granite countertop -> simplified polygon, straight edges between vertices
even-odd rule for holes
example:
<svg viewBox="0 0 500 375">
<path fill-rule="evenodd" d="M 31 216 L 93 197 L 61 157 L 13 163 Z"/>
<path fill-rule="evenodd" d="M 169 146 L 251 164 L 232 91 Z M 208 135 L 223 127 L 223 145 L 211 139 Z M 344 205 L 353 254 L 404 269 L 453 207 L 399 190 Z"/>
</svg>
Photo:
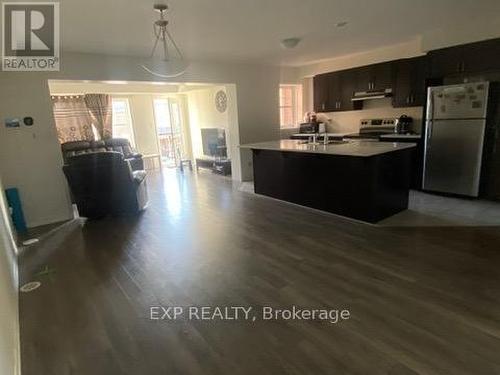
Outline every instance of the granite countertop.
<svg viewBox="0 0 500 375">
<path fill-rule="evenodd" d="M 240 148 L 251 149 L 269 150 L 287 152 L 297 152 L 347 156 L 364 157 L 374 156 L 390 152 L 402 150 L 416 147 L 415 143 L 380 142 L 351 140 L 343 143 L 324 145 L 320 144 L 316 145 L 305 144 L 298 140 L 281 140 L 279 141 L 273 141 L 241 145 Z"/>
<path fill-rule="evenodd" d="M 419 134 L 385 134 L 380 136 L 381 139 L 395 139 L 399 138 L 400 139 L 414 139 L 418 140 L 421 139 L 421 135 Z"/>
</svg>

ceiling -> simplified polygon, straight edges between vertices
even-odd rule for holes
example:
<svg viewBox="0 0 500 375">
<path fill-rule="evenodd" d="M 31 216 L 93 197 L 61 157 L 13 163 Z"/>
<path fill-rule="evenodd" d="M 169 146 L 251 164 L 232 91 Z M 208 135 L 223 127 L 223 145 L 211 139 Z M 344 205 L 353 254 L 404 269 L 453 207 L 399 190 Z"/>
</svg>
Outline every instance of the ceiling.
<svg viewBox="0 0 500 375">
<path fill-rule="evenodd" d="M 462 23 L 480 20 L 485 22 L 492 17 L 500 15 L 500 1 L 496 0 L 285 0 L 170 0 L 170 29 L 182 51 L 189 59 L 221 61 L 232 60 L 284 65 L 300 65 L 321 59 L 339 56 L 411 40 L 424 32 Z M 121 55 L 148 56 L 152 48 L 153 38 L 151 22 L 158 16 L 152 9 L 153 0 L 64 0 L 61 4 L 61 37 L 64 50 L 83 52 Z M 281 39 L 298 36 L 303 39 L 295 49 L 285 50 L 280 45 Z M 341 28 L 334 26 L 339 22 L 348 21 L 347 25 Z"/>
</svg>

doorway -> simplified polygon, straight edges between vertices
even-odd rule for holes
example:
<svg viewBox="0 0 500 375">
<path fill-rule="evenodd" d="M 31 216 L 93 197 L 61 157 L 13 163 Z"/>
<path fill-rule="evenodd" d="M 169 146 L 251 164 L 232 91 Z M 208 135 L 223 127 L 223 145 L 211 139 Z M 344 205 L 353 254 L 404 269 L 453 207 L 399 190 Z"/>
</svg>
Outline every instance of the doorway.
<svg viewBox="0 0 500 375">
<path fill-rule="evenodd" d="M 180 105 L 177 99 L 173 98 L 155 98 L 153 101 L 158 147 L 163 165 L 170 167 L 175 167 L 179 166 L 185 152 L 184 147 L 182 118 Z"/>
</svg>

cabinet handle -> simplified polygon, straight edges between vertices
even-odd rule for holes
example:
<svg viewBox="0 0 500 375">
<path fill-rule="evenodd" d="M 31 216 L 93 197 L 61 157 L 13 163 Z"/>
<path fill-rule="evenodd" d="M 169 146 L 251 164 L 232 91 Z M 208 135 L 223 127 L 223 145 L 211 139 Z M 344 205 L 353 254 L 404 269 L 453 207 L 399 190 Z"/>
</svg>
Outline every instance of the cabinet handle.
<svg viewBox="0 0 500 375">
<path fill-rule="evenodd" d="M 462 65 L 462 72 L 465 72 L 465 63 L 463 60 Z"/>
<path fill-rule="evenodd" d="M 409 104 L 410 100 L 410 96 L 407 96 L 406 99 L 406 104 Z"/>
<path fill-rule="evenodd" d="M 325 103 L 322 103 L 322 107 L 321 105 L 323 111 L 325 108 Z"/>
</svg>

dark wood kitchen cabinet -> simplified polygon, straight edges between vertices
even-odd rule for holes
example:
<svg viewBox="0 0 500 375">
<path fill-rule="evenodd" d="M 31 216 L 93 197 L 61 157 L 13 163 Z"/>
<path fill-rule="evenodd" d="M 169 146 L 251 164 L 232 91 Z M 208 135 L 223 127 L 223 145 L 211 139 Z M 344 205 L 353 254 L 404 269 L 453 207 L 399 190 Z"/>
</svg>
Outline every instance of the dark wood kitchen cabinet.
<svg viewBox="0 0 500 375">
<path fill-rule="evenodd" d="M 426 99 L 426 90 L 425 83 L 428 72 L 428 61 L 426 56 L 420 56 L 414 58 L 402 59 L 394 62 L 393 69 L 393 99 L 392 101 L 393 107 L 408 107 L 423 106 Z"/>
<path fill-rule="evenodd" d="M 380 63 L 353 69 L 353 74 L 355 78 L 355 91 L 385 90 L 392 87 L 392 62 L 386 62 L 384 63 Z"/>
<path fill-rule="evenodd" d="M 481 174 L 481 180 L 480 197 L 487 199 L 500 201 L 500 82 L 491 82 L 489 90 L 488 115 L 488 119 L 485 134 L 485 138 L 483 154 L 483 160 Z"/>
<path fill-rule="evenodd" d="M 314 98 L 314 110 L 317 112 L 327 112 L 346 111 L 360 109 L 362 108 L 362 103 L 358 102 L 352 102 L 352 97 L 355 90 L 355 79 L 352 70 L 347 70 L 317 75 L 314 77 L 313 82 L 314 90 L 313 94 Z"/>
<path fill-rule="evenodd" d="M 313 79 L 313 89 L 314 111 L 317 112 L 326 112 L 330 110 L 329 105 L 329 96 L 330 74 L 324 74 L 316 75 Z"/>
<path fill-rule="evenodd" d="M 335 79 L 333 79 L 332 87 L 334 102 L 334 111 L 346 111 L 362 109 L 362 102 L 353 102 L 352 99 L 355 89 L 355 78 L 353 70 L 343 70 L 335 73 Z"/>
<path fill-rule="evenodd" d="M 486 129 L 485 140 L 486 140 L 481 175 L 481 190 L 480 197 L 485 199 L 494 200 L 500 200 L 500 132 L 498 123 L 496 127 Z"/>
<path fill-rule="evenodd" d="M 331 112 L 338 111 L 340 110 L 340 108 L 342 97 L 342 85 L 341 76 L 338 72 L 334 72 L 330 74 L 329 81 L 329 103 L 328 107 L 329 107 Z"/>
<path fill-rule="evenodd" d="M 434 78 L 438 78 L 458 74 L 460 73 L 462 54 L 462 49 L 459 47 L 453 47 L 444 49 L 432 51 L 428 53 L 431 70 L 431 76 Z"/>
<path fill-rule="evenodd" d="M 339 72 L 339 76 L 341 92 L 339 100 L 338 109 L 341 111 L 345 111 L 358 110 L 362 109 L 363 103 L 358 101 L 352 101 L 353 96 L 355 91 L 355 69 L 352 69 Z"/>
<path fill-rule="evenodd" d="M 500 39 L 493 39 L 480 42 L 462 45 L 431 51 L 429 53 L 429 60 L 431 68 L 431 76 L 434 78 L 454 76 L 461 76 L 465 77 L 477 74 L 493 71 L 500 71 Z"/>
</svg>

